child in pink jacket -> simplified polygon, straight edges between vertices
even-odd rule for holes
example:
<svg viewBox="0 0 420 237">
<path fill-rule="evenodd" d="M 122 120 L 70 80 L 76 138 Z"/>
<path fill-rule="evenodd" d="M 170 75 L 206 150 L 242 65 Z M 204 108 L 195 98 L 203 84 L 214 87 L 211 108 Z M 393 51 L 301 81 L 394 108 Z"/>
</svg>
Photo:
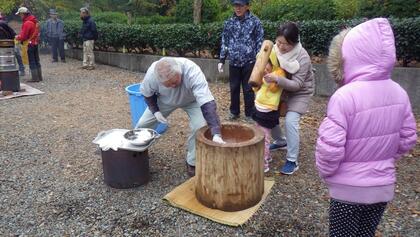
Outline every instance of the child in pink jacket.
<svg viewBox="0 0 420 237">
<path fill-rule="evenodd" d="M 387 19 L 378 18 L 363 23 L 351 29 L 344 30 L 334 38 L 331 44 L 328 62 L 328 68 L 336 82 L 341 86 L 332 96 L 328 104 L 327 115 L 320 126 L 316 147 L 316 164 L 321 177 L 328 187 L 331 198 L 330 207 L 330 236 L 373 236 L 388 202 L 392 200 L 394 196 L 396 177 L 395 162 L 414 147 L 417 138 L 416 131 L 416 125 L 407 92 L 390 78 L 396 59 L 395 43 L 392 29 Z"/>
</svg>

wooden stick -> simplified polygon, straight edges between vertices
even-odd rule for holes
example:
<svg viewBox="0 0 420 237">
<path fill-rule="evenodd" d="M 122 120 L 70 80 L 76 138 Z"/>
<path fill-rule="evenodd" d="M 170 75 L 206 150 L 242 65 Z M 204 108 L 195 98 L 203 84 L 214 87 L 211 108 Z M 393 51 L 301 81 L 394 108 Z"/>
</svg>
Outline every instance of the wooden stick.
<svg viewBox="0 0 420 237">
<path fill-rule="evenodd" d="M 257 56 L 257 58 L 250 77 L 248 84 L 252 86 L 253 87 L 260 87 L 262 83 L 262 79 L 264 75 L 264 70 L 269 59 L 269 57 L 271 53 L 273 45 L 273 42 L 269 40 L 265 40 L 262 44 L 261 48 Z"/>
</svg>

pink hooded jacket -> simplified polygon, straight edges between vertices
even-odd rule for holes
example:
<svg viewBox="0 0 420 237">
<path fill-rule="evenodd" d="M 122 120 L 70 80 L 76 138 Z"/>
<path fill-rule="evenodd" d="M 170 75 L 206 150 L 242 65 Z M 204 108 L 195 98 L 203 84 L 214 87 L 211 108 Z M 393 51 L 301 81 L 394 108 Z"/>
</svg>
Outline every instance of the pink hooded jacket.
<svg viewBox="0 0 420 237">
<path fill-rule="evenodd" d="M 339 77 L 343 77 L 342 86 L 331 97 L 328 105 L 327 114 L 320 127 L 316 147 L 316 165 L 322 178 L 327 185 L 332 198 L 349 202 L 371 204 L 369 203 L 387 202 L 393 199 L 396 179 L 395 162 L 405 153 L 414 147 L 417 138 L 416 131 L 416 124 L 407 93 L 398 84 L 391 80 L 391 75 L 396 59 L 394 36 L 388 20 L 383 18 L 378 18 L 360 24 L 347 32 L 337 53 L 341 57 L 339 62 L 335 62 L 336 67 L 335 75 L 330 65 L 334 79 L 341 81 Z M 333 49 L 334 39 L 330 48 L 330 55 L 334 54 Z"/>
</svg>

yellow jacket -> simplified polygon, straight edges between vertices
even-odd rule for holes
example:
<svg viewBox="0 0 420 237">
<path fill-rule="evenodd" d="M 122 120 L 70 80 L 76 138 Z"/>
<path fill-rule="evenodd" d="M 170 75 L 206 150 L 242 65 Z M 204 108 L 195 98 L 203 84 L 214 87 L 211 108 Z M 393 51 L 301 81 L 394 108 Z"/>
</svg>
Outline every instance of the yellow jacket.
<svg viewBox="0 0 420 237">
<path fill-rule="evenodd" d="M 256 92 L 255 105 L 258 107 L 263 108 L 269 110 L 274 110 L 274 111 L 278 110 L 278 109 L 280 102 L 280 97 L 283 89 L 279 87 L 276 83 L 267 83 L 263 78 L 263 82 L 260 89 Z M 283 69 L 279 68 L 273 72 L 275 75 L 285 77 L 285 72 Z"/>
<path fill-rule="evenodd" d="M 277 56 L 275 52 L 274 48 L 273 48 L 270 54 L 269 59 L 271 62 L 273 66 L 273 71 L 277 71 L 279 69 L 284 70 L 280 68 L 280 65 L 277 59 Z M 277 46 L 272 46 L 275 47 Z M 284 74 L 283 76 L 285 76 Z"/>
</svg>

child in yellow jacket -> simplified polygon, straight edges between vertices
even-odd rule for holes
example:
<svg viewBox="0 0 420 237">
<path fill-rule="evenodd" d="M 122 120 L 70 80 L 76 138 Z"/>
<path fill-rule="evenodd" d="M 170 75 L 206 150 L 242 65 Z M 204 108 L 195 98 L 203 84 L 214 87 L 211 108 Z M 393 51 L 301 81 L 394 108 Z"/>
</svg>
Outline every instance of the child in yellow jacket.
<svg viewBox="0 0 420 237">
<path fill-rule="evenodd" d="M 269 148 L 270 145 L 271 131 L 272 128 L 279 124 L 279 118 L 280 114 L 279 110 L 280 98 L 282 90 L 276 83 L 268 83 L 262 78 L 262 84 L 260 88 L 253 88 L 254 92 L 256 92 L 255 101 L 255 112 L 252 117 L 255 122 L 257 123 L 257 127 L 263 131 L 265 136 L 264 164 L 264 172 L 269 172 L 269 164 L 272 160 Z M 265 75 L 272 73 L 276 74 L 277 76 L 281 76 L 285 77 L 285 71 L 277 65 L 273 65 L 273 60 L 276 64 L 276 58 L 271 59 L 270 55 L 270 59 L 267 64 L 264 71 Z"/>
</svg>

